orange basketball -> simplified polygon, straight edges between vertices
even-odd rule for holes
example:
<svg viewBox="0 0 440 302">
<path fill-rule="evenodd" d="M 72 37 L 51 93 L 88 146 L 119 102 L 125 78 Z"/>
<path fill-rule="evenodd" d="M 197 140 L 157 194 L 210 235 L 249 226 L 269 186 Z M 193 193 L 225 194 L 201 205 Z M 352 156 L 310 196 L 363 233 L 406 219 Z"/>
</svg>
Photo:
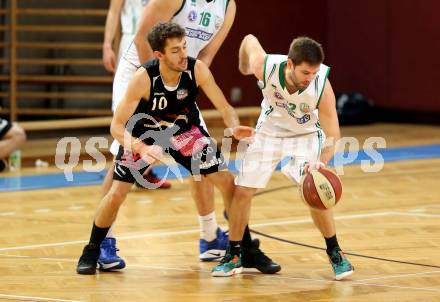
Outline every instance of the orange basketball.
<svg viewBox="0 0 440 302">
<path fill-rule="evenodd" d="M 299 188 L 301 198 L 311 207 L 317 209 L 328 209 L 333 207 L 340 200 L 342 193 L 342 184 L 338 176 L 333 172 L 325 168 L 320 168 L 319 170 L 315 170 L 305 174 L 301 180 Z"/>
</svg>

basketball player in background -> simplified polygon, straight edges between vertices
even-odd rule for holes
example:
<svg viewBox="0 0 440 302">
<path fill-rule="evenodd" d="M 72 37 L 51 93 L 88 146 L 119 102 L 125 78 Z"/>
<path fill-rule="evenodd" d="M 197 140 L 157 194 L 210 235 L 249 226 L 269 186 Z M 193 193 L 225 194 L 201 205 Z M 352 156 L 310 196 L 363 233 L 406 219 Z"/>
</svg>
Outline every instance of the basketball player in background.
<svg viewBox="0 0 440 302">
<path fill-rule="evenodd" d="M 199 59 L 209 67 L 215 56 L 229 32 L 235 17 L 236 5 L 234 0 L 150 0 L 144 10 L 139 24 L 137 33 L 134 40 L 124 52 L 117 68 L 113 88 L 113 108 L 115 108 L 125 92 L 130 81 L 141 63 L 154 57 L 152 50 L 145 38 L 149 31 L 157 22 L 172 21 L 186 29 L 188 55 Z M 199 255 L 200 260 L 205 261 L 217 260 L 224 256 L 228 240 L 228 234 L 219 228 L 216 219 L 213 186 L 202 176 L 201 181 L 196 181 L 189 179 L 191 186 L 191 191 L 197 207 L 200 228 Z M 278 265 L 273 263 L 258 247 L 258 241 L 252 241 L 248 227 L 246 227 L 244 235 L 244 246 L 247 261 L 243 262 L 246 267 L 254 267 L 263 272 L 270 273 L 280 269 Z M 111 185 L 113 170 L 109 170 L 105 183 L 106 193 Z M 116 155 L 119 145 L 115 140 L 111 147 L 112 154 Z M 118 266 L 118 261 L 105 266 L 110 269 Z M 202 126 L 206 129 L 202 116 L 200 116 Z M 116 249 L 113 245 L 114 254 L 116 257 Z M 104 268 L 100 260 L 100 269 Z M 225 203 L 225 210 L 229 205 Z"/>
<path fill-rule="evenodd" d="M 324 59 L 324 53 L 320 44 L 306 36 L 293 39 L 287 56 L 267 54 L 255 36 L 249 35 L 243 39 L 239 52 L 239 69 L 243 75 L 254 75 L 258 80 L 263 94 L 262 109 L 257 125 L 254 141 L 245 152 L 241 168 L 235 180 L 236 188 L 229 212 L 230 238 L 228 249 L 220 264 L 213 268 L 212 276 L 229 276 L 241 272 L 242 268 L 240 259 L 243 231 L 249 220 L 252 197 L 258 188 L 265 188 L 278 163 L 286 157 L 290 161 L 282 167 L 282 172 L 294 182 L 299 183 L 301 176 L 310 169 L 318 169 L 326 165 L 335 153 L 335 143 L 340 137 L 339 125 L 335 105 L 335 96 L 330 83 L 327 79 L 330 68 L 322 63 Z M 324 237 L 327 247 L 326 251 L 337 281 L 352 274 L 354 269 L 342 252 L 337 240 L 332 209 L 318 210 L 310 208 L 311 215 L 316 226 Z M 328 144 L 325 144 L 327 136 Z"/>
<path fill-rule="evenodd" d="M 16 124 L 15 123 L 11 123 L 4 119 L 0 118 L 0 172 L 3 172 L 8 167 L 7 160 L 9 155 L 13 152 L 21 147 L 25 143 L 26 139 L 26 135 L 23 129 Z"/>
</svg>

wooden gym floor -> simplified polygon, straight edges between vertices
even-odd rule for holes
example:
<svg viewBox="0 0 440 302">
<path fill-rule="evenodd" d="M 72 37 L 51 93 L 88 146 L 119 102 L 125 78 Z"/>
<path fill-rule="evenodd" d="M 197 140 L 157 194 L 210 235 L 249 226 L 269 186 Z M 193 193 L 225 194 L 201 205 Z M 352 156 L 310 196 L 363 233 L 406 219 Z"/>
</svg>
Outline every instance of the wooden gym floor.
<svg viewBox="0 0 440 302">
<path fill-rule="evenodd" d="M 311 301 L 345 302 L 384 301 L 440 301 L 440 158 L 388 162 L 379 173 L 364 173 L 358 165 L 345 167 L 343 176 L 344 192 L 343 199 L 335 210 L 339 242 L 357 271 L 345 281 L 334 281 L 325 252 L 313 247 L 324 247 L 323 240 L 311 221 L 306 207 L 300 200 L 296 189 L 280 172 L 275 173 L 267 189 L 260 191 L 253 201 L 251 228 L 276 239 L 255 235 L 262 241 L 262 248 L 269 256 L 282 265 L 282 271 L 275 275 L 264 275 L 251 270 L 234 278 L 212 278 L 209 273 L 214 263 L 202 263 L 198 261 L 198 223 L 195 209 L 186 184 L 174 180 L 172 189 L 131 193 L 120 211 L 115 230 L 118 237 L 119 254 L 127 261 L 127 268 L 117 273 L 99 273 L 94 276 L 82 276 L 75 273 L 76 262 L 89 235 L 93 217 L 100 195 L 100 186 L 95 186 L 1 193 L 0 214 L 0 300 L 15 301 Z M 388 147 L 440 144 L 440 127 L 408 125 L 371 125 L 367 126 L 343 128 L 343 135 L 357 137 L 362 142 L 368 136 L 384 136 Z M 217 207 L 218 221 L 225 227 L 220 198 L 217 194 Z M 35 173 L 35 169 L 26 169 L 22 173 Z"/>
</svg>

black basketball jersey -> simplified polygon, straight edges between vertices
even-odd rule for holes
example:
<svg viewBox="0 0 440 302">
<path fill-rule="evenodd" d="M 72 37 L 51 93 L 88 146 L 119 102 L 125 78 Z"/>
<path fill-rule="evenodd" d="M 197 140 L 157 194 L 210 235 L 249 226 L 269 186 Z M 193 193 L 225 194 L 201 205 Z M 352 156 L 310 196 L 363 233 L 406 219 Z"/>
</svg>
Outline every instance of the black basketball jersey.
<svg viewBox="0 0 440 302">
<path fill-rule="evenodd" d="M 192 125 L 200 125 L 200 114 L 195 102 L 198 91 L 194 71 L 196 59 L 188 56 L 188 63 L 187 70 L 182 72 L 177 88 L 174 90 L 168 90 L 164 84 L 159 69 L 159 59 L 151 60 L 141 65 L 147 70 L 150 80 L 150 95 L 148 100 L 143 98 L 139 103 L 134 115 L 141 113 L 146 114 L 151 118 L 143 118 L 137 121 L 133 130 L 133 136 L 140 137 L 146 130 L 155 130 L 159 131 L 168 128 L 178 126 L 178 133 L 191 129 Z"/>
</svg>

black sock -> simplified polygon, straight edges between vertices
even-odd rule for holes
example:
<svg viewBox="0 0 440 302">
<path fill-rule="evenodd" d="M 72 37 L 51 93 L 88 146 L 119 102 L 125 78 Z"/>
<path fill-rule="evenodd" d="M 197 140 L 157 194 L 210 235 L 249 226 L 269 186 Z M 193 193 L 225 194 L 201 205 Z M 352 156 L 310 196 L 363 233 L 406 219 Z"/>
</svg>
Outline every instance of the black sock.
<svg viewBox="0 0 440 302">
<path fill-rule="evenodd" d="M 250 232 L 248 225 L 246 225 L 246 228 L 245 228 L 242 240 L 242 243 L 243 247 L 249 248 L 252 247 L 252 240 Z"/>
<path fill-rule="evenodd" d="M 329 238 L 324 237 L 326 244 L 327 248 L 326 251 L 328 255 L 330 255 L 333 249 L 340 246 L 339 245 L 337 240 L 336 233 L 335 235 Z"/>
<path fill-rule="evenodd" d="M 241 241 L 229 241 L 229 251 L 232 256 L 239 255 L 240 255 L 241 251 Z"/>
<path fill-rule="evenodd" d="M 102 228 L 98 227 L 94 222 L 93 225 L 93 226 L 90 239 L 89 244 L 93 244 L 99 247 L 106 236 L 110 227 Z"/>
</svg>

